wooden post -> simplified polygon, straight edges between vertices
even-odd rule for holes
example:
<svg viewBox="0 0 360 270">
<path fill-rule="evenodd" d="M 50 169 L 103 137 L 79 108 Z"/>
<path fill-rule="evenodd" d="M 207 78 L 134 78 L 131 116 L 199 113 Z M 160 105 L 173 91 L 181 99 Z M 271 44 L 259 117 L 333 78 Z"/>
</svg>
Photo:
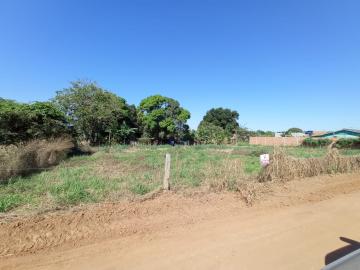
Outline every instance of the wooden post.
<svg viewBox="0 0 360 270">
<path fill-rule="evenodd" d="M 167 153 L 165 159 L 165 170 L 163 182 L 163 189 L 166 190 L 170 190 L 170 181 L 169 183 L 170 177 L 170 172 L 171 158 L 170 154 Z"/>
</svg>

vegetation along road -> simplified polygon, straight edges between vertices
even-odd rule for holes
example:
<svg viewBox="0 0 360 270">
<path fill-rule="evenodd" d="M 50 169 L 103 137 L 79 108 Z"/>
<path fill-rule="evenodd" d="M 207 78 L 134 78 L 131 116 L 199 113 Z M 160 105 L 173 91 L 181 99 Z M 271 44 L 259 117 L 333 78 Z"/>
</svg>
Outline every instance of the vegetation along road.
<svg viewBox="0 0 360 270">
<path fill-rule="evenodd" d="M 243 269 L 318 269 L 336 258 L 347 244 L 340 241 L 338 237 L 345 237 L 355 240 L 360 240 L 358 226 L 360 219 L 360 174 L 346 174 L 294 180 L 284 183 L 274 183 L 265 187 L 252 207 L 242 204 L 235 193 L 208 193 L 191 196 L 167 193 L 143 202 L 102 204 L 65 212 L 60 214 L 45 214 L 42 218 L 34 217 L 19 221 L 15 218 L 1 224 L 1 238 L 11 247 L 0 261 L 0 269 Z M 28 231 L 32 231 L 31 238 L 27 236 Z"/>
</svg>

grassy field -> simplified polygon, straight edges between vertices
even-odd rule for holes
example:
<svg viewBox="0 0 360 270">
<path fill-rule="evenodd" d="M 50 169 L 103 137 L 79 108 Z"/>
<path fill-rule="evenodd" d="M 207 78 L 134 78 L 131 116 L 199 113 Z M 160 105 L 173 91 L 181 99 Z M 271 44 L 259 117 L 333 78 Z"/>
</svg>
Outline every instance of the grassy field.
<svg viewBox="0 0 360 270">
<path fill-rule="evenodd" d="M 111 148 L 105 147 L 101 148 L 94 154 L 90 156 L 81 156 L 73 157 L 48 170 L 30 176 L 12 178 L 8 183 L 0 185 L 0 212 L 6 212 L 14 210 L 27 211 L 54 209 L 84 203 L 106 201 L 115 201 L 132 198 L 149 193 L 160 188 L 162 183 L 164 160 L 165 153 L 170 153 L 172 158 L 171 169 L 171 185 L 174 190 L 187 190 L 193 188 L 200 188 L 211 191 L 228 190 L 235 190 L 239 182 L 254 181 L 261 169 L 259 163 L 259 155 L 263 153 L 271 153 L 274 148 L 268 147 L 244 145 L 234 146 L 193 146 L 189 147 L 183 146 L 172 147 L 166 146 L 154 146 L 132 147 L 119 145 Z M 285 150 L 287 154 L 298 158 L 320 157 L 325 155 L 327 149 L 319 148 L 286 147 Z M 341 153 L 345 155 L 360 155 L 360 150 L 342 150 Z"/>
</svg>

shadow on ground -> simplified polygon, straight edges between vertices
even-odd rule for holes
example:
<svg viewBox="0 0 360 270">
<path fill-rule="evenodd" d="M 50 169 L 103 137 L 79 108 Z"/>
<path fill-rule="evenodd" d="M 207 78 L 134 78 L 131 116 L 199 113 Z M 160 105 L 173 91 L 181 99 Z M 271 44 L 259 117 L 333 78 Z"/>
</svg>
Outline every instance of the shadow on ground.
<svg viewBox="0 0 360 270">
<path fill-rule="evenodd" d="M 359 249 L 360 249 L 360 242 L 348 238 L 342 237 L 339 239 L 348 244 L 348 245 L 345 246 L 329 253 L 325 256 L 325 265 L 327 265 L 351 253 Z"/>
</svg>

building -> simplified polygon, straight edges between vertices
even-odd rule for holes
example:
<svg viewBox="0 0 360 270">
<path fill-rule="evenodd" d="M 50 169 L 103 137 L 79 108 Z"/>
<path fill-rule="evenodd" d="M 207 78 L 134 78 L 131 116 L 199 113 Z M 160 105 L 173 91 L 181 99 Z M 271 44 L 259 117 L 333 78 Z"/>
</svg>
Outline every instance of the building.
<svg viewBox="0 0 360 270">
<path fill-rule="evenodd" d="M 292 132 L 291 135 L 293 137 L 307 137 L 308 135 L 302 132 Z"/>
<path fill-rule="evenodd" d="M 324 134 L 319 135 L 315 135 L 311 136 L 314 138 L 331 139 L 355 139 L 360 138 L 360 130 L 350 129 L 344 129 L 340 130 L 332 132 L 328 132 Z"/>
</svg>

